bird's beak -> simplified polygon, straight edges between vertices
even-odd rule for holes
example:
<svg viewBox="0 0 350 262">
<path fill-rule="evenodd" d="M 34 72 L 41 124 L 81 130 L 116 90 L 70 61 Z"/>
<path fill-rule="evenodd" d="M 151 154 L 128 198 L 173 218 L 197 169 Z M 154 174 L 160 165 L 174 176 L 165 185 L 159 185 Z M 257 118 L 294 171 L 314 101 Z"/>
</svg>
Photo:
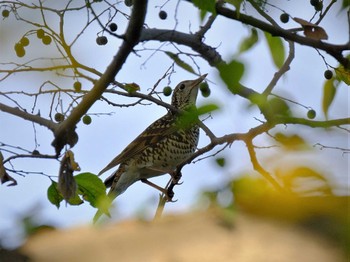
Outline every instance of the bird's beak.
<svg viewBox="0 0 350 262">
<path fill-rule="evenodd" d="M 207 74 L 204 74 L 198 78 L 194 80 L 193 81 L 191 87 L 191 89 L 197 86 L 206 78 Z"/>
</svg>

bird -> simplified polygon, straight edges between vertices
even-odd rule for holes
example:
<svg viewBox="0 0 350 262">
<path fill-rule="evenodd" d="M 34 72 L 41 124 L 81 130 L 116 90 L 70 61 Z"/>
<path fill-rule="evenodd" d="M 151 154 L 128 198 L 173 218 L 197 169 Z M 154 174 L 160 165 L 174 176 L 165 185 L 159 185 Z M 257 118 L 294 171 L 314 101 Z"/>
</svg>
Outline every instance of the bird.
<svg viewBox="0 0 350 262">
<path fill-rule="evenodd" d="M 178 120 L 181 113 L 195 106 L 197 98 L 199 86 L 206 78 L 207 74 L 203 74 L 199 78 L 192 80 L 187 80 L 180 82 L 175 88 L 171 100 L 171 106 L 177 110 L 170 110 L 163 116 L 154 122 L 149 126 L 137 137 L 118 155 L 104 168 L 99 172 L 98 176 L 119 165 L 118 169 L 111 174 L 104 182 L 106 188 L 110 188 L 108 195 L 111 201 L 124 192 L 130 186 L 137 181 L 141 181 L 165 193 L 167 190 L 147 180 L 150 178 L 166 174 L 172 174 L 175 170 L 177 166 L 187 159 L 196 151 L 199 138 L 199 128 L 197 124 L 192 122 L 188 125 L 181 125 Z M 94 217 L 94 222 L 104 213 L 99 210 Z"/>
</svg>

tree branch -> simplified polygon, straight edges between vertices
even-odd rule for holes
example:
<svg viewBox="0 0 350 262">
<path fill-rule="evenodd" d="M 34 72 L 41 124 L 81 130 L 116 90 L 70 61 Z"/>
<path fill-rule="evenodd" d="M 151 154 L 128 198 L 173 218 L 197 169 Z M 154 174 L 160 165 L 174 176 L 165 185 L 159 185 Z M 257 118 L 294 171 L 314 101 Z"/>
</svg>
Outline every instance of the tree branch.
<svg viewBox="0 0 350 262">
<path fill-rule="evenodd" d="M 28 120 L 30 121 L 46 127 L 52 131 L 55 132 L 57 129 L 59 125 L 50 120 L 44 118 L 39 115 L 34 115 L 16 108 L 11 107 L 4 104 L 0 103 L 0 110 L 9 114 L 17 116 L 23 119 Z"/>
<path fill-rule="evenodd" d="M 202 38 L 197 36 L 196 34 L 190 34 L 179 32 L 174 30 L 158 29 L 146 29 L 144 28 L 141 33 L 140 42 L 152 40 L 156 40 L 162 42 L 171 42 L 187 46 L 191 48 L 196 52 L 200 54 L 211 66 L 215 66 L 219 63 L 223 61 L 220 54 L 212 47 L 202 42 Z"/>
<path fill-rule="evenodd" d="M 140 34 L 143 26 L 147 8 L 147 1 L 141 0 L 135 0 L 132 11 L 128 27 L 124 36 L 124 40 L 117 54 L 116 54 L 104 73 L 95 84 L 91 91 L 87 93 L 77 107 L 73 109 L 70 115 L 60 125 L 58 129 L 54 132 L 55 138 L 52 144 L 56 150 L 56 154 L 59 154 L 63 147 L 68 143 L 69 137 L 74 132 L 76 125 L 80 120 L 81 118 L 89 109 L 101 96 L 108 86 L 114 79 L 129 55 L 133 50 L 134 47 L 139 41 Z"/>
<path fill-rule="evenodd" d="M 350 68 L 350 61 L 342 55 L 342 52 L 346 50 L 350 50 L 350 42 L 342 45 L 338 45 L 326 43 L 318 40 L 307 37 L 301 36 L 291 31 L 278 27 L 271 25 L 253 17 L 246 15 L 230 9 L 226 8 L 219 4 L 217 4 L 216 9 L 217 13 L 225 17 L 242 22 L 243 23 L 260 29 L 271 34 L 271 35 L 283 37 L 284 39 L 293 41 L 302 45 L 313 47 L 326 52 L 333 57 L 346 68 Z"/>
</svg>

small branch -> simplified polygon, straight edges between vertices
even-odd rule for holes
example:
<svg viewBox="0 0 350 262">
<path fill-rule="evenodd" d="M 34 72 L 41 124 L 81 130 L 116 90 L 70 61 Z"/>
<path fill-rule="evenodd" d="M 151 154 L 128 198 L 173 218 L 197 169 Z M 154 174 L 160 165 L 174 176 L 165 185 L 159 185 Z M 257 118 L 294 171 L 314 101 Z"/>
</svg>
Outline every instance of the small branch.
<svg viewBox="0 0 350 262">
<path fill-rule="evenodd" d="M 290 68 L 291 62 L 293 61 L 295 53 L 295 47 L 294 42 L 290 41 L 288 41 L 289 47 L 289 54 L 287 58 L 281 68 L 276 72 L 274 76 L 262 94 L 265 96 L 267 96 L 271 93 L 273 89 L 276 85 L 279 80 Z"/>
<path fill-rule="evenodd" d="M 2 111 L 19 117 L 26 120 L 39 124 L 39 125 L 47 127 L 49 129 L 54 132 L 56 131 L 59 125 L 50 120 L 44 118 L 39 115 L 34 115 L 16 108 L 11 107 L 4 104 L 0 103 L 0 111 Z"/>
<path fill-rule="evenodd" d="M 255 170 L 265 178 L 279 191 L 283 193 L 285 191 L 276 180 L 272 177 L 270 173 L 265 170 L 260 164 L 257 159 L 253 144 L 251 139 L 250 139 L 245 140 L 245 141 L 248 151 L 254 170 Z"/>
</svg>

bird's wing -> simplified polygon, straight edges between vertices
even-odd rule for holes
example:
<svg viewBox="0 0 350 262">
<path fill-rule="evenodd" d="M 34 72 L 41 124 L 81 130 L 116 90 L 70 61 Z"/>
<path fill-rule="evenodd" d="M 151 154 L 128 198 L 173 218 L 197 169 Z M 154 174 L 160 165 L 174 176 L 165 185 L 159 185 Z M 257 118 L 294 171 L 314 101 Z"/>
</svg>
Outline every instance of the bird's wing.
<svg viewBox="0 0 350 262">
<path fill-rule="evenodd" d="M 112 168 L 113 168 L 126 160 L 131 158 L 138 154 L 147 148 L 156 144 L 164 139 L 164 138 L 177 131 L 178 129 L 173 116 L 169 113 L 161 118 L 154 122 L 146 129 L 134 140 L 117 156 L 103 169 L 97 174 L 100 175 Z"/>
</svg>

